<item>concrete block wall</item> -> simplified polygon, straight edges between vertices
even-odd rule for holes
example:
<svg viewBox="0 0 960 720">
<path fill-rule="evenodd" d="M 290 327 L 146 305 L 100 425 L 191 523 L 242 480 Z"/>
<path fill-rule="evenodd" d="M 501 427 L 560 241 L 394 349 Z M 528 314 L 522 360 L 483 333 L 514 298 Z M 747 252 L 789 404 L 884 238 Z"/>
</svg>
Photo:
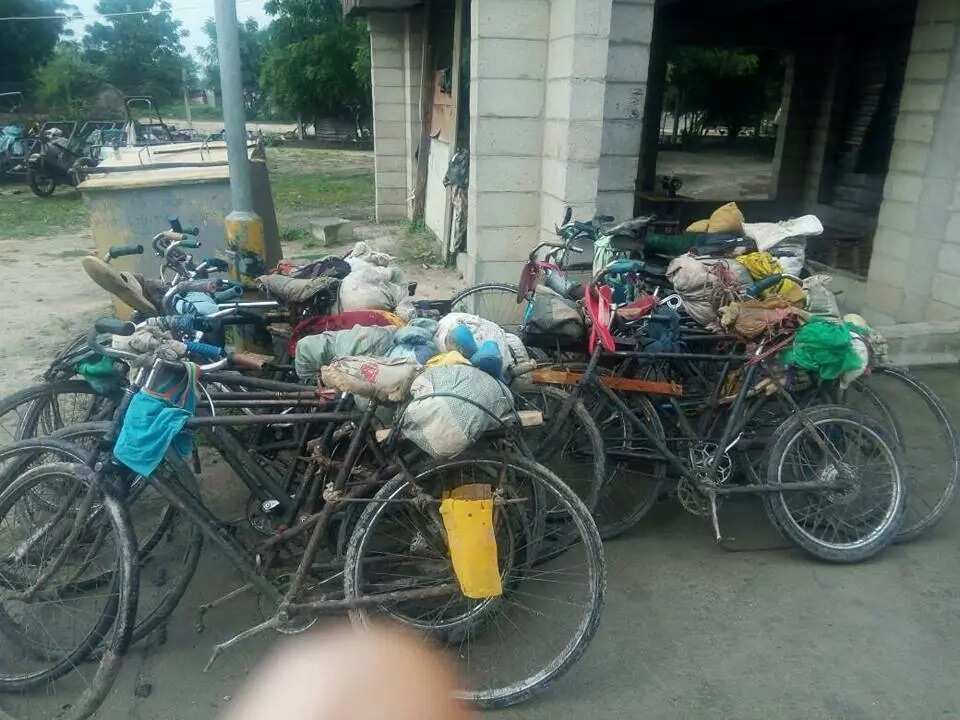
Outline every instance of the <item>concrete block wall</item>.
<svg viewBox="0 0 960 720">
<path fill-rule="evenodd" d="M 603 104 L 603 121 L 596 211 L 622 220 L 633 216 L 634 195 L 643 126 L 643 111 L 645 100 L 654 17 L 655 0 L 613 0 L 611 7 L 606 82 Z"/>
<path fill-rule="evenodd" d="M 407 49 L 408 21 L 406 15 L 395 13 L 370 13 L 368 17 L 370 32 L 373 100 L 373 127 L 375 139 L 375 210 L 378 223 L 408 218 L 410 189 L 409 178 L 409 158 L 412 154 L 409 127 L 410 96 L 408 76 L 409 60 Z"/>
<path fill-rule="evenodd" d="M 876 323 L 954 320 L 960 317 L 960 3 L 955 0 L 919 0 L 889 171 L 887 176 L 868 279 L 864 309 Z"/>
<path fill-rule="evenodd" d="M 572 207 L 576 218 L 586 219 L 595 215 L 600 169 L 604 96 L 608 79 L 608 43 L 611 26 L 612 3 L 608 0 L 551 0 L 542 147 L 540 209 L 540 236 L 542 240 L 555 239 L 555 227 L 561 220 L 566 206 Z"/>
<path fill-rule="evenodd" d="M 494 281 L 516 282 L 520 263 L 537 241 L 540 224 L 541 158 L 551 4 L 550 0 L 471 0 L 470 95 L 470 172 L 468 196 L 467 248 L 464 271 L 467 284 Z"/>
</svg>

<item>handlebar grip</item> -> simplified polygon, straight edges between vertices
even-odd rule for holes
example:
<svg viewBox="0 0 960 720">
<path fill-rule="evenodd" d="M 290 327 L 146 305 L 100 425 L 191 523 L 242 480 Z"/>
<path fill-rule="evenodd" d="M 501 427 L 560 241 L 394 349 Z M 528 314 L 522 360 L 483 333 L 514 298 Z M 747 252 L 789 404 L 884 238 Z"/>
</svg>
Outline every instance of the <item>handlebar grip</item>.
<svg viewBox="0 0 960 720">
<path fill-rule="evenodd" d="M 176 293 L 181 295 L 192 292 L 206 293 L 211 295 L 221 289 L 221 283 L 217 280 L 195 280 L 191 281 L 186 281 L 179 283 L 175 286 Z"/>
<path fill-rule="evenodd" d="M 188 353 L 198 358 L 209 360 L 218 360 L 223 354 L 222 348 L 207 343 L 190 341 L 186 343 Z"/>
<path fill-rule="evenodd" d="M 240 285 L 235 283 L 231 283 L 224 289 L 214 293 L 214 299 L 219 303 L 225 303 L 237 300 L 243 295 L 244 291 L 243 287 Z"/>
<path fill-rule="evenodd" d="M 208 257 L 209 258 L 204 258 L 203 263 L 207 265 L 207 269 L 213 271 L 219 271 L 223 272 L 227 271 L 229 267 L 227 261 L 220 258 Z"/>
<path fill-rule="evenodd" d="M 109 256 L 112 258 L 117 258 L 132 255 L 142 255 L 144 251 L 143 245 L 138 244 L 136 245 L 123 245 L 111 246 L 108 251 Z"/>
<path fill-rule="evenodd" d="M 569 245 L 569 250 L 578 254 L 582 254 L 584 252 L 583 248 L 578 246 L 573 245 Z"/>
<path fill-rule="evenodd" d="M 180 247 L 191 249 L 195 249 L 201 247 L 201 242 L 197 239 L 191 239 L 185 236 L 180 242 Z"/>
<path fill-rule="evenodd" d="M 186 234 L 194 236 L 198 236 L 200 232 L 199 226 L 193 226 L 193 227 L 182 230 Z"/>
<path fill-rule="evenodd" d="M 125 336 L 133 335 L 136 330 L 135 324 L 128 321 L 124 321 L 114 318 L 102 318 L 95 321 L 94 326 L 97 333 Z"/>
<path fill-rule="evenodd" d="M 167 218 L 172 231 L 178 233 L 184 233 L 179 219 L 177 216 L 171 216 Z"/>
</svg>

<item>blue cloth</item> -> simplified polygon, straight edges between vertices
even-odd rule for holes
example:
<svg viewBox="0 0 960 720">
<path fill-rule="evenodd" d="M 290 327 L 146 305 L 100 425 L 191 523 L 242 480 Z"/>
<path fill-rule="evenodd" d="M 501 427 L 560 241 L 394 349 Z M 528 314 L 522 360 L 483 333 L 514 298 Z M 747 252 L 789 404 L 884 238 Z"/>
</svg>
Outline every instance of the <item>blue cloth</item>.
<svg viewBox="0 0 960 720">
<path fill-rule="evenodd" d="M 488 340 L 482 343 L 479 348 L 470 358 L 471 364 L 497 379 L 500 379 L 503 371 L 503 358 L 498 345 L 496 341 Z"/>
<path fill-rule="evenodd" d="M 475 339 L 470 329 L 465 325 L 459 323 L 449 334 L 447 340 L 448 348 L 452 343 L 453 349 L 458 351 L 466 358 L 470 358 L 479 350 Z"/>
<path fill-rule="evenodd" d="M 210 295 L 200 292 L 190 292 L 174 300 L 174 308 L 178 313 L 186 315 L 207 316 L 219 310 L 217 303 Z"/>
<path fill-rule="evenodd" d="M 172 447 L 182 456 L 187 457 L 192 449 L 192 436 L 183 430 L 188 419 L 193 416 L 196 406 L 196 365 L 186 362 L 187 372 L 184 379 L 163 389 L 151 390 L 144 387 L 133 398 L 124 416 L 122 429 L 113 451 L 114 457 L 133 471 L 143 476 L 149 476 L 161 462 L 168 448 Z"/>
</svg>

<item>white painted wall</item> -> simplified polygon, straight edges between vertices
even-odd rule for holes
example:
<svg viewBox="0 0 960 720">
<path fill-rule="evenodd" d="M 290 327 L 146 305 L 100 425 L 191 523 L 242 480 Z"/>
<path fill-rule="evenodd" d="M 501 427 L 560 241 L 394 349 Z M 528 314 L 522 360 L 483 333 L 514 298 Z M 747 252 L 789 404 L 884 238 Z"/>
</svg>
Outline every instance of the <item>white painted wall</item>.
<svg viewBox="0 0 960 720">
<path fill-rule="evenodd" d="M 428 172 L 425 211 L 425 221 L 430 230 L 440 239 L 443 235 L 443 224 L 445 213 L 446 189 L 443 184 L 443 179 L 448 167 L 450 158 L 450 144 L 434 138 L 431 143 L 428 161 Z"/>
</svg>

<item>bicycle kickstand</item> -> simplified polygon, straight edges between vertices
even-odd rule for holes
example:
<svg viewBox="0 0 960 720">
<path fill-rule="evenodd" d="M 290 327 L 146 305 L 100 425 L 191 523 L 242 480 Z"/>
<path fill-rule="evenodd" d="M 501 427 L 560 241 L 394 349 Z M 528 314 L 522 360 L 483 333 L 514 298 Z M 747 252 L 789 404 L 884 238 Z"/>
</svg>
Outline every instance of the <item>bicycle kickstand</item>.
<svg viewBox="0 0 960 720">
<path fill-rule="evenodd" d="M 720 531 L 718 513 L 718 506 L 716 494 L 713 490 L 708 490 L 708 496 L 710 501 L 711 519 L 716 541 L 720 545 L 723 541 L 723 537 Z"/>
<path fill-rule="evenodd" d="M 271 618 L 240 633 L 232 638 L 214 646 L 211 656 L 204 668 L 203 672 L 208 672 L 220 655 L 231 647 L 240 642 L 267 630 L 272 629 L 280 625 L 280 618 L 279 614 L 274 614 Z"/>
</svg>

